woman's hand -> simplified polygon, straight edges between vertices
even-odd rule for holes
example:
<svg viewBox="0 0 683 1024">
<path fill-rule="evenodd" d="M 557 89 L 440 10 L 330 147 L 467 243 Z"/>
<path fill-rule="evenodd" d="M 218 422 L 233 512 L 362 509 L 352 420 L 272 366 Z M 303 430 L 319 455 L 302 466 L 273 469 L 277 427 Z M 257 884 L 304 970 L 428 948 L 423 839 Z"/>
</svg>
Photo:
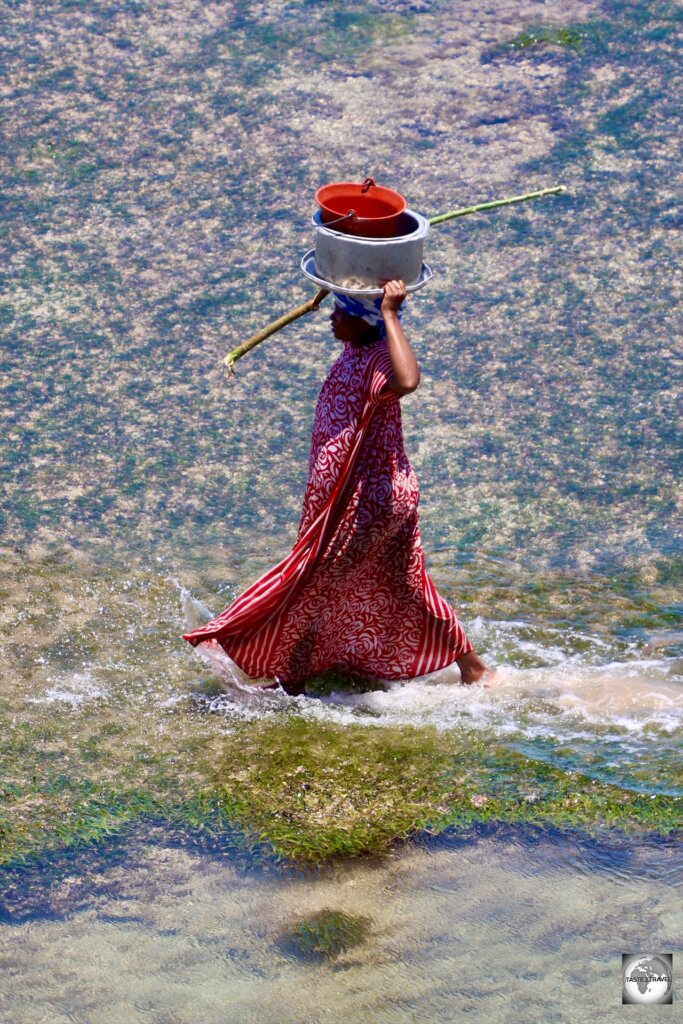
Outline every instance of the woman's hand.
<svg viewBox="0 0 683 1024">
<path fill-rule="evenodd" d="M 390 280 L 384 286 L 384 294 L 381 306 L 381 311 L 383 315 L 387 313 L 397 312 L 399 308 L 407 296 L 407 292 L 405 284 L 402 280 Z"/>
<path fill-rule="evenodd" d="M 420 382 L 419 368 L 402 328 L 397 312 L 407 293 L 405 283 L 401 280 L 393 280 L 385 283 L 381 311 L 384 319 L 387 345 L 393 368 L 393 374 L 388 383 L 391 390 L 400 397 L 415 390 Z"/>
</svg>

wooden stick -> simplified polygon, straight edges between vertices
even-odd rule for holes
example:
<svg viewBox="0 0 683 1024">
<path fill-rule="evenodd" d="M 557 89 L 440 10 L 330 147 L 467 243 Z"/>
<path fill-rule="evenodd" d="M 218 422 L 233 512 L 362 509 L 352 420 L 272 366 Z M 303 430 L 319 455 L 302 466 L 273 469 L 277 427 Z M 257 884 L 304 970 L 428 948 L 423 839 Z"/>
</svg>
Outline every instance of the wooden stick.
<svg viewBox="0 0 683 1024">
<path fill-rule="evenodd" d="M 455 218 L 473 213 L 487 210 L 523 201 L 561 193 L 567 191 L 565 186 L 559 185 L 553 187 L 513 197 L 506 198 L 459 209 L 436 216 L 429 219 L 430 225 L 436 225 Z"/>
<path fill-rule="evenodd" d="M 331 292 L 327 289 L 321 288 L 314 297 L 278 319 L 259 331 L 233 350 L 223 360 L 231 374 L 234 374 L 234 363 L 258 344 L 298 318 L 318 309 L 320 304 Z M 545 196 L 558 194 L 567 191 L 565 186 L 559 185 L 526 194 L 474 205 L 458 209 L 430 218 L 429 225 L 437 225 L 455 218 Z"/>
<path fill-rule="evenodd" d="M 224 362 L 231 374 L 234 374 L 233 363 L 261 342 L 295 320 L 309 313 L 317 310 L 321 302 L 330 294 L 329 290 L 321 288 L 314 297 L 278 319 L 259 331 L 239 346 L 233 350 L 225 357 Z"/>
</svg>

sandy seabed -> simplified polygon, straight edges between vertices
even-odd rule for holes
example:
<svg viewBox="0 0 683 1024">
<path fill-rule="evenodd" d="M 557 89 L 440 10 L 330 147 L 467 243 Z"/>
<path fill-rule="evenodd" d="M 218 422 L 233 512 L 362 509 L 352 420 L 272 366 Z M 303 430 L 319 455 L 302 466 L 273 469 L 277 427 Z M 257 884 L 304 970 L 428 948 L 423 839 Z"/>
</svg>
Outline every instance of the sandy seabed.
<svg viewBox="0 0 683 1024">
<path fill-rule="evenodd" d="M 408 846 L 383 861 L 347 863 L 316 873 L 245 872 L 230 861 L 161 843 L 134 842 L 123 863 L 100 867 L 95 895 L 71 911 L 69 889 L 83 884 L 65 876 L 53 894 L 52 920 L 37 913 L 0 931 L 0 967 L 4 981 L 0 1005 L 3 1020 L 23 1024 L 75 1022 L 93 1024 L 266 1022 L 334 1021 L 395 1024 L 406 1021 L 450 1022 L 475 1016 L 478 1021 L 547 1022 L 622 1021 L 621 953 L 676 951 L 681 936 L 681 855 L 673 845 L 655 850 L 642 843 L 629 849 L 605 848 L 576 836 L 543 836 L 530 830 L 502 829 L 493 834 L 440 841 L 431 847 Z M 368 919 L 368 934 L 356 947 L 328 959 L 308 960 L 287 953 L 283 939 L 299 921 L 326 909 Z M 649 1007 L 648 1021 L 672 1021 L 675 1007 Z"/>
</svg>

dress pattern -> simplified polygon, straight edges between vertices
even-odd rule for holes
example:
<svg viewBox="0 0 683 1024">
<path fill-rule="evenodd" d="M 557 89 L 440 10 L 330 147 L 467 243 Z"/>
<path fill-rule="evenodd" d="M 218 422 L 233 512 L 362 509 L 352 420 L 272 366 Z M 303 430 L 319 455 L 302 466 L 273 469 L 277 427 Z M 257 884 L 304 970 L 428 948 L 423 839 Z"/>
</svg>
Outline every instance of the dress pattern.
<svg viewBox="0 0 683 1024">
<path fill-rule="evenodd" d="M 419 485 L 404 451 L 399 398 L 387 386 L 393 367 L 384 340 L 363 348 L 347 344 L 327 377 L 318 400 L 312 438 L 308 479 L 296 543 L 288 556 L 262 576 L 215 620 L 183 636 L 194 646 L 214 639 L 250 677 L 268 677 L 284 684 L 299 683 L 314 673 L 334 669 L 362 677 L 392 680 L 412 678 L 443 668 L 473 649 L 455 613 L 437 591 L 427 571 L 418 526 Z"/>
</svg>

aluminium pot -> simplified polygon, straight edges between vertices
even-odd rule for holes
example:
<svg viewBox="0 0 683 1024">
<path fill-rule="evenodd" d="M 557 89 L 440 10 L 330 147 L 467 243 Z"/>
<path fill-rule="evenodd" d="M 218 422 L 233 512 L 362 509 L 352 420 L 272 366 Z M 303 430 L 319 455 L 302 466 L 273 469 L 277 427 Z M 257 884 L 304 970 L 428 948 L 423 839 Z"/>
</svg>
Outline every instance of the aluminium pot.
<svg viewBox="0 0 683 1024">
<path fill-rule="evenodd" d="M 319 212 L 314 215 L 313 222 L 316 229 L 315 246 L 315 263 L 319 277 L 347 289 L 381 288 L 387 280 L 402 279 L 408 286 L 420 280 L 423 264 L 424 241 L 430 228 L 427 218 L 407 209 L 399 217 L 396 236 L 391 238 L 363 238 L 336 231 L 324 225 Z"/>
</svg>

